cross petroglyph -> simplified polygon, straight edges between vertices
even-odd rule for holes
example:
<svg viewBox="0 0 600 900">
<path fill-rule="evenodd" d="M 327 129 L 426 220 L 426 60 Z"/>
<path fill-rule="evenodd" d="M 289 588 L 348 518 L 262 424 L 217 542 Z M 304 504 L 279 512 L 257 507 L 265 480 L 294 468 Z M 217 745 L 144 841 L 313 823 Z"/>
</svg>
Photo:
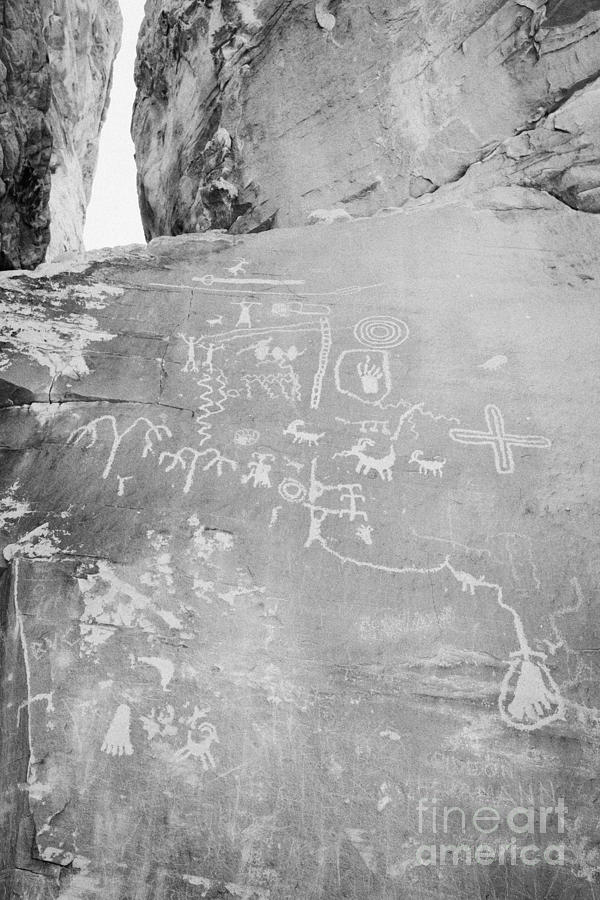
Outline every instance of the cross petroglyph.
<svg viewBox="0 0 600 900">
<path fill-rule="evenodd" d="M 491 403 L 485 407 L 485 417 L 488 431 L 480 431 L 454 428 L 449 431 L 450 436 L 455 442 L 471 445 L 490 445 L 493 449 L 496 469 L 499 474 L 513 474 L 515 467 L 512 447 L 550 448 L 551 442 L 545 437 L 534 435 L 521 435 L 506 433 L 503 416 L 499 408 Z"/>
</svg>

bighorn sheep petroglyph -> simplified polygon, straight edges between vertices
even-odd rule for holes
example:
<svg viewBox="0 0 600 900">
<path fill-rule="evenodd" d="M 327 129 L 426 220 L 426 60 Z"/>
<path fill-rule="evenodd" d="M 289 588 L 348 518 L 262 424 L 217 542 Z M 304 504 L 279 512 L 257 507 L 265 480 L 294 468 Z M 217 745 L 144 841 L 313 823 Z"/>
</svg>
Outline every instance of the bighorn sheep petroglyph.
<svg viewBox="0 0 600 900">
<path fill-rule="evenodd" d="M 374 446 L 376 442 L 367 438 L 360 438 L 357 442 L 351 449 L 334 454 L 333 458 L 340 457 L 356 457 L 358 461 L 355 471 L 359 474 L 369 475 L 374 470 L 383 480 L 392 481 L 392 468 L 396 460 L 396 455 L 394 447 L 391 443 L 389 451 L 383 458 L 377 458 L 365 453 L 366 448 Z"/>
<path fill-rule="evenodd" d="M 306 444 L 309 446 L 317 446 L 320 439 L 324 437 L 324 433 L 320 433 L 308 432 L 300 429 L 304 429 L 306 423 L 302 420 L 294 420 L 284 429 L 283 434 L 293 436 L 293 444 Z"/>
<path fill-rule="evenodd" d="M 434 477 L 436 476 L 443 477 L 443 468 L 447 460 L 444 458 L 424 459 L 422 458 L 423 454 L 421 450 L 415 450 L 410 457 L 409 464 L 416 462 L 419 467 L 419 474 L 426 476 L 431 473 Z"/>
</svg>

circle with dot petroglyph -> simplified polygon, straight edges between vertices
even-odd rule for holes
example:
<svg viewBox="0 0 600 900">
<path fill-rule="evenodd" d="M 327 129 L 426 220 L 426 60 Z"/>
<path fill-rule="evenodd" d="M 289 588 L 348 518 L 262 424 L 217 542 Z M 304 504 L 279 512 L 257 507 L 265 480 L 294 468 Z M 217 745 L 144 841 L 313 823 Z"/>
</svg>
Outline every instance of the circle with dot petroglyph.
<svg viewBox="0 0 600 900">
<path fill-rule="evenodd" d="M 403 343 L 409 337 L 409 329 L 405 322 L 392 316 L 370 316 L 359 321 L 354 328 L 354 335 L 361 344 L 370 348 L 384 350 L 396 347 Z"/>
</svg>

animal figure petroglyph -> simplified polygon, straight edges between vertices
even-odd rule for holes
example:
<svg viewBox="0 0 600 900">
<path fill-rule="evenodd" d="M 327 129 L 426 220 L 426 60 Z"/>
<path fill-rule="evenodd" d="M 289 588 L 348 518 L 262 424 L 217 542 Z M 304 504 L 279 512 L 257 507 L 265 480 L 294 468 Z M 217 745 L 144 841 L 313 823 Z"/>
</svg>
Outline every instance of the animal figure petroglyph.
<svg viewBox="0 0 600 900">
<path fill-rule="evenodd" d="M 244 258 L 237 258 L 237 262 L 233 266 L 225 268 L 225 271 L 229 272 L 234 277 L 245 274 L 245 268 L 249 265 L 249 261 Z"/>
<path fill-rule="evenodd" d="M 434 459 L 422 459 L 423 453 L 421 450 L 415 450 L 410 457 L 409 464 L 416 462 L 419 467 L 419 474 L 426 476 L 431 473 L 435 477 L 439 475 L 440 479 L 443 475 L 443 468 L 447 460 L 444 458 L 435 457 Z"/>
<path fill-rule="evenodd" d="M 475 588 L 479 586 L 485 586 L 486 583 L 485 576 L 481 576 L 478 578 L 471 574 L 460 570 L 454 570 L 452 574 L 461 585 L 461 591 L 464 593 L 469 592 L 471 596 L 475 596 Z"/>
<path fill-rule="evenodd" d="M 350 450 L 344 451 L 334 454 L 333 458 L 340 457 L 356 457 L 358 461 L 355 471 L 359 474 L 369 475 L 373 471 L 377 473 L 383 480 L 391 481 L 393 476 L 391 471 L 396 460 L 396 455 L 394 446 L 391 443 L 389 451 L 384 457 L 377 458 L 365 453 L 366 448 L 376 445 L 373 440 L 366 438 L 360 438 L 357 442 Z"/>
<path fill-rule="evenodd" d="M 306 423 L 302 420 L 294 420 L 284 429 L 283 434 L 293 436 L 293 444 L 305 444 L 317 447 L 320 439 L 324 437 L 324 433 L 317 433 L 300 430 L 298 429 L 304 429 Z"/>
<path fill-rule="evenodd" d="M 204 736 L 200 742 L 194 739 L 194 731 L 188 729 L 187 741 L 185 746 L 176 752 L 174 756 L 176 760 L 185 760 L 191 757 L 199 759 L 202 763 L 204 771 L 216 768 L 216 763 L 210 749 L 213 743 L 220 743 L 216 729 L 211 723 L 206 722 L 197 727 L 196 734 L 203 734 Z"/>
</svg>

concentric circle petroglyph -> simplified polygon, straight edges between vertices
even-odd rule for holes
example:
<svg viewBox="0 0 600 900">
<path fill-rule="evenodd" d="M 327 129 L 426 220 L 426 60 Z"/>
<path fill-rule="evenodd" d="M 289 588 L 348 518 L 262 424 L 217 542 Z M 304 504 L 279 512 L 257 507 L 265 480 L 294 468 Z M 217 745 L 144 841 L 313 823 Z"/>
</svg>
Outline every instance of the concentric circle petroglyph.
<svg viewBox="0 0 600 900">
<path fill-rule="evenodd" d="M 370 348 L 386 350 L 396 347 L 403 343 L 409 337 L 409 329 L 405 322 L 392 316 L 370 316 L 359 321 L 354 328 L 354 335 L 361 344 Z"/>
<path fill-rule="evenodd" d="M 281 497 L 288 502 L 292 503 L 296 503 L 304 501 L 306 497 L 306 487 L 295 479 L 286 479 L 280 484 L 278 489 Z"/>
</svg>

